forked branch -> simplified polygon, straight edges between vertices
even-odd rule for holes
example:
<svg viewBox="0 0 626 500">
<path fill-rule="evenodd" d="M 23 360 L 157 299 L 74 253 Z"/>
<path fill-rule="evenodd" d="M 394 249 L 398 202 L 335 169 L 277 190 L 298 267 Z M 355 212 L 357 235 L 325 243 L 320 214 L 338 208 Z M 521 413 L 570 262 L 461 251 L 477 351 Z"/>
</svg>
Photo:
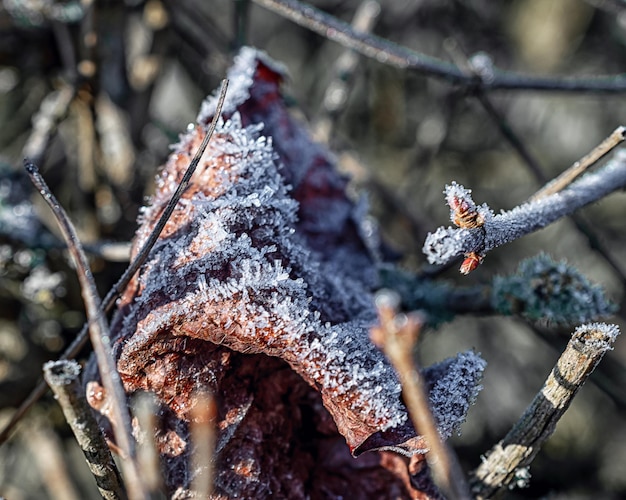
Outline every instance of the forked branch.
<svg viewBox="0 0 626 500">
<path fill-rule="evenodd" d="M 451 83 L 484 90 L 511 89 L 520 89 L 546 91 L 588 92 L 609 93 L 626 93 L 626 74 L 598 77 L 537 77 L 501 70 L 491 66 L 488 71 L 477 75 L 468 74 L 453 64 L 412 50 L 376 36 L 358 31 L 348 24 L 307 4 L 294 0 L 253 0 L 258 4 L 302 26 L 344 46 L 382 63 L 404 69 L 414 70 L 426 75 L 443 79 Z"/>
</svg>

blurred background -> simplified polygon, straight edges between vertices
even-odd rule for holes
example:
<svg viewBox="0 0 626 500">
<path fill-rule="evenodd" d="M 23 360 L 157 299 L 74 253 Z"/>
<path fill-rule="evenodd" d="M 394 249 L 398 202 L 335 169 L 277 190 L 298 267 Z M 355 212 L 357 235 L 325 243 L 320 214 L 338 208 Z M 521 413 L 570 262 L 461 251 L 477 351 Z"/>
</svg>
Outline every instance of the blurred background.
<svg viewBox="0 0 626 500">
<path fill-rule="evenodd" d="M 481 94 L 470 88 L 359 56 L 351 68 L 336 66 L 346 49 L 248 0 L 152 0 L 100 1 L 4 0 L 0 4 L 0 422 L 5 420 L 38 380 L 42 362 L 58 356 L 80 329 L 85 319 L 79 289 L 51 216 L 22 173 L 22 157 L 35 156 L 49 185 L 69 213 L 90 253 L 92 268 L 103 295 L 126 268 L 127 245 L 133 237 L 139 208 L 153 191 L 152 179 L 179 135 L 194 118 L 204 97 L 218 87 L 238 47 L 248 43 L 285 64 L 290 76 L 284 92 L 294 111 L 337 156 L 339 166 L 351 179 L 351 194 L 369 198 L 372 220 L 379 225 L 386 256 L 411 273 L 422 272 L 426 265 L 421 249 L 427 233 L 450 222 L 442 191 L 452 179 L 472 189 L 476 203 L 486 202 L 496 211 L 512 208 L 589 151 L 626 120 L 625 93 L 502 90 Z M 469 69 L 469 61 L 529 75 L 584 76 L 625 73 L 626 61 L 626 3 L 622 0 L 527 0 L 492 2 L 481 0 L 382 0 L 378 2 L 312 1 L 316 7 L 348 23 L 360 12 L 359 26 L 398 44 Z M 472 347 L 488 361 L 483 390 L 454 444 L 466 472 L 478 466 L 482 455 L 509 430 L 538 391 L 576 325 L 532 324 L 520 318 L 466 315 L 423 333 L 418 356 L 424 366 Z M 622 339 L 582 390 L 531 467 L 531 487 L 511 492 L 510 498 L 626 498 L 626 341 Z M 602 288 L 620 310 L 610 320 L 624 327 L 624 287 L 626 272 L 626 196 L 621 191 L 565 220 L 490 253 L 478 270 L 465 278 L 453 267 L 437 275 L 458 285 L 487 285 L 495 275 L 512 273 L 522 260 L 542 252 L 567 261 Z M 10 500 L 56 498 L 97 498 L 94 484 L 52 397 L 48 395 L 26 418 L 10 442 L 0 447 L 0 494 Z"/>
</svg>

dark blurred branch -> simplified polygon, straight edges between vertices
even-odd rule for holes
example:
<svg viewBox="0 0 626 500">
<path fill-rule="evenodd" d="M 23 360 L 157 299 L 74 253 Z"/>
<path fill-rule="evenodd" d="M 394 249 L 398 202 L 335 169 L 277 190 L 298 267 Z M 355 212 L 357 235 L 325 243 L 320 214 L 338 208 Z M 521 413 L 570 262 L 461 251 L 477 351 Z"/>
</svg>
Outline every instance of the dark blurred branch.
<svg viewBox="0 0 626 500">
<path fill-rule="evenodd" d="M 23 156 L 29 158 L 36 163 L 41 163 L 49 146 L 50 140 L 60 122 L 65 116 L 72 101 L 75 95 L 75 87 L 64 83 L 61 88 L 52 92 L 44 98 L 37 113 L 33 116 L 32 123 L 32 130 L 22 151 Z"/>
<path fill-rule="evenodd" d="M 332 70 L 333 78 L 325 91 L 320 115 L 313 126 L 314 134 L 321 142 L 328 143 L 332 136 L 333 130 L 339 116 L 346 106 L 350 90 L 350 85 L 359 62 L 359 55 L 354 50 L 345 50 L 336 60 Z M 352 27 L 356 32 L 367 33 L 371 31 L 380 12 L 380 5 L 375 0 L 367 0 L 359 5 L 352 20 Z"/>
<path fill-rule="evenodd" d="M 293 0 L 253 0 L 258 4 L 302 26 L 344 46 L 382 63 L 404 69 L 411 69 L 426 75 L 443 79 L 451 83 L 467 86 L 471 89 L 494 90 L 503 89 L 522 90 L 615 93 L 626 93 L 626 74 L 597 77 L 536 77 L 518 73 L 500 70 L 493 67 L 490 72 L 479 76 L 468 75 L 455 65 L 433 57 L 422 54 L 374 35 L 355 31 L 350 25 L 307 4 Z"/>
<path fill-rule="evenodd" d="M 56 41 L 60 57 L 68 80 L 75 84 L 77 80 L 77 61 L 76 52 L 68 24 L 64 22 L 52 21 L 52 28 Z"/>
<path fill-rule="evenodd" d="M 535 178 L 540 180 L 540 182 L 545 183 L 546 179 L 539 163 L 532 155 L 521 139 L 517 135 L 513 130 L 509 124 L 496 108 L 487 94 L 483 89 L 477 88 L 473 93 L 491 120 L 498 128 L 500 132 L 518 154 L 532 172 Z M 481 77 L 481 73 L 489 75 L 492 71 L 492 66 L 490 58 L 485 54 L 479 54 L 475 56 L 470 60 L 463 52 L 461 48 L 454 39 L 450 38 L 444 42 L 444 47 L 448 52 L 456 63 L 468 76 Z"/>
<path fill-rule="evenodd" d="M 122 276 L 105 297 L 102 303 L 102 311 L 107 312 L 111 310 L 117 298 L 124 290 L 134 275 L 144 263 L 177 204 L 183 192 L 186 188 L 216 128 L 224 101 L 228 84 L 227 80 L 223 80 L 216 111 L 214 117 L 202 142 L 184 175 L 179 185 L 162 214 L 153 231 L 140 251 Z M 0 433 L 0 444 L 6 441 L 16 425 L 26 413 L 39 399 L 46 391 L 46 384 L 42 380 L 29 395 L 11 417 Z M 60 359 L 70 359 L 77 355 L 87 342 L 88 325 L 85 325 L 77 337 L 64 352 Z"/>
<path fill-rule="evenodd" d="M 64 416 L 85 456 L 89 467 L 95 479 L 101 495 L 106 500 L 116 500 L 125 498 L 121 477 L 105 440 L 86 400 L 80 380 L 80 365 L 74 361 L 61 360 L 48 362 L 43 367 L 44 377 L 54 394 L 63 411 Z"/>
<path fill-rule="evenodd" d="M 249 21 L 250 1 L 248 0 L 234 0 L 234 14 L 233 18 L 234 22 L 234 34 L 235 48 L 238 49 L 247 44 L 247 37 Z"/>
<path fill-rule="evenodd" d="M 503 492 L 512 482 L 524 482 L 527 478 L 525 468 L 531 463 L 543 444 L 554 432 L 557 422 L 566 411 L 575 395 L 607 351 L 611 349 L 620 330 L 614 325 L 592 324 L 582 326 L 577 329 L 540 391 L 520 419 L 502 441 L 495 446 L 475 472 L 471 482 L 473 494 L 479 499 L 491 498 L 499 492 Z"/>
<path fill-rule="evenodd" d="M 584 0 L 589 4 L 596 8 L 604 11 L 612 15 L 618 15 L 622 13 L 626 12 L 626 0 Z"/>
</svg>

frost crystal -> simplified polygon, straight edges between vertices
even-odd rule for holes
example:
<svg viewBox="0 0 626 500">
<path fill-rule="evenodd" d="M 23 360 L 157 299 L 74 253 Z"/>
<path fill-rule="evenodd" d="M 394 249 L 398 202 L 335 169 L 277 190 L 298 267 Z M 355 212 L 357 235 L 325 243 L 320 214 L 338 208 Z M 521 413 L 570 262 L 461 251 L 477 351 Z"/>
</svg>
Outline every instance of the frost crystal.
<svg viewBox="0 0 626 500">
<path fill-rule="evenodd" d="M 184 323 L 180 333 L 205 339 L 244 352 L 259 352 L 281 357 L 307 380 L 319 387 L 331 410 L 338 397 L 349 397 L 350 410 L 381 430 L 400 425 L 406 421 L 406 412 L 400 401 L 400 386 L 384 358 L 369 342 L 368 331 L 373 310 L 367 287 L 318 257 L 293 229 L 298 204 L 291 198 L 277 167 L 270 141 L 259 135 L 258 127 L 242 127 L 240 115 L 236 112 L 230 120 L 219 125 L 196 182 L 206 182 L 205 193 L 181 205 L 188 223 L 185 233 L 162 239 L 152 251 L 157 261 L 140 277 L 142 292 L 134 301 L 132 313 L 125 318 L 126 328 L 136 330 L 120 354 L 121 374 L 136 370 L 135 356 L 149 349 L 156 332 L 171 331 L 173 325 Z M 167 168 L 161 175 L 161 192 L 144 214 L 145 221 L 156 219 L 163 202 L 175 188 Z M 169 300 L 161 307 L 154 307 L 154 298 L 167 291 Z M 219 186 L 211 182 L 218 172 Z M 138 241 L 148 232 L 139 231 Z M 344 318 L 364 319 L 342 322 Z"/>
<path fill-rule="evenodd" d="M 456 432 L 464 421 L 469 407 L 473 403 L 476 396 L 481 389 L 480 382 L 486 363 L 475 351 L 467 351 L 459 354 L 454 358 L 449 358 L 424 370 L 424 377 L 430 381 L 429 394 L 430 403 L 434 413 L 441 436 L 446 439 Z"/>
<path fill-rule="evenodd" d="M 596 351 L 594 352 L 612 350 L 615 341 L 620 332 L 619 326 L 613 324 L 599 323 L 590 323 L 578 327 L 572 335 L 572 341 L 579 343 L 582 349 Z M 588 335 L 593 331 L 597 331 L 600 335 Z"/>
</svg>

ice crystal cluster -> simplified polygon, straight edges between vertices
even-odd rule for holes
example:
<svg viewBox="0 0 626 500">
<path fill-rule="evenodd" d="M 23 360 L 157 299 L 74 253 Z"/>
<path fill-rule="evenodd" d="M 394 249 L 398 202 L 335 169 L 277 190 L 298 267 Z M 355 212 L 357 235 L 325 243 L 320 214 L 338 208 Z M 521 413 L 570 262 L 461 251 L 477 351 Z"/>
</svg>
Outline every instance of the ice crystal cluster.
<svg viewBox="0 0 626 500">
<path fill-rule="evenodd" d="M 615 306 L 607 300 L 601 287 L 593 284 L 577 270 L 563 261 L 557 262 L 544 253 L 521 262 L 516 273 L 512 275 L 495 277 L 493 281 L 492 294 L 492 303 L 495 309 L 502 314 L 519 314 L 531 320 L 572 324 L 585 322 L 610 315 L 615 311 Z"/>
<path fill-rule="evenodd" d="M 590 323 L 579 326 L 572 335 L 572 341 L 575 342 L 581 352 L 605 352 L 613 349 L 613 345 L 617 337 L 621 333 L 619 328 L 616 324 L 598 323 Z M 597 332 L 593 336 L 591 332 Z"/>
<path fill-rule="evenodd" d="M 467 351 L 459 354 L 456 358 L 450 358 L 430 367 L 426 370 L 427 378 L 432 381 L 429 390 L 429 402 L 432 407 L 440 409 L 437 413 L 437 424 L 440 434 L 446 438 L 459 431 L 460 426 L 464 419 L 460 419 L 455 416 L 460 414 L 465 415 L 474 401 L 474 397 L 468 399 L 466 395 L 482 388 L 479 384 L 482 372 L 486 368 L 486 363 L 475 351 Z"/>
</svg>

